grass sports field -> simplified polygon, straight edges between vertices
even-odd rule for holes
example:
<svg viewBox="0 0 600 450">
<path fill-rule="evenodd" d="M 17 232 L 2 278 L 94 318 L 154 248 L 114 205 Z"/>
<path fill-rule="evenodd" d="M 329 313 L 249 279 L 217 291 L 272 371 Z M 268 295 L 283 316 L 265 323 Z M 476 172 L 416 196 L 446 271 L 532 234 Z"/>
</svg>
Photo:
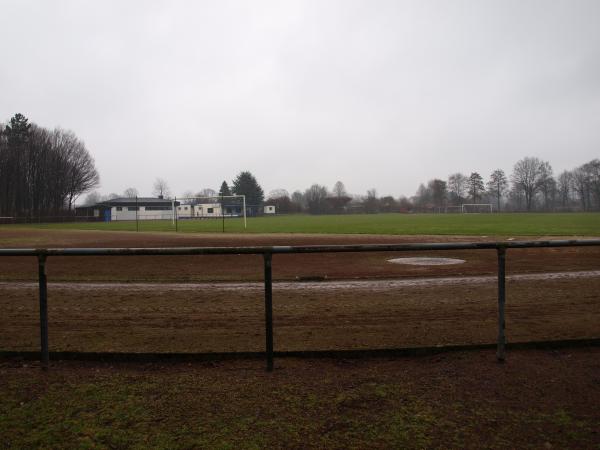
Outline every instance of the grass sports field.
<svg viewBox="0 0 600 450">
<path fill-rule="evenodd" d="M 306 215 L 287 215 L 268 217 L 248 218 L 247 233 L 290 233 L 420 235 L 509 236 L 513 235 L 524 236 L 600 236 L 600 213 L 519 213 L 485 214 L 391 214 L 327 215 L 316 216 Z M 223 231 L 236 233 L 244 231 L 243 219 L 225 219 L 179 220 L 177 224 L 177 230 L 183 232 L 218 232 Z M 103 230 L 120 231 L 136 231 L 136 223 L 127 221 L 111 222 L 32 224 L 26 226 L 53 229 Z M 139 231 L 175 231 L 175 226 L 168 220 L 160 221 L 139 221 Z"/>
</svg>

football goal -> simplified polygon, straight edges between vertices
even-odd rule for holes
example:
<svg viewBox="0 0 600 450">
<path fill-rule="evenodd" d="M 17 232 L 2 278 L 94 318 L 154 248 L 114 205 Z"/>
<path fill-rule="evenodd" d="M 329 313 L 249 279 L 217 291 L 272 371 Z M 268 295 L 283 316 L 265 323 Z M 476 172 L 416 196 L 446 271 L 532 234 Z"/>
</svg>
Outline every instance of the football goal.
<svg viewBox="0 0 600 450">
<path fill-rule="evenodd" d="M 489 203 L 474 203 L 472 204 L 461 204 L 461 213 L 493 213 L 493 205 Z"/>
</svg>

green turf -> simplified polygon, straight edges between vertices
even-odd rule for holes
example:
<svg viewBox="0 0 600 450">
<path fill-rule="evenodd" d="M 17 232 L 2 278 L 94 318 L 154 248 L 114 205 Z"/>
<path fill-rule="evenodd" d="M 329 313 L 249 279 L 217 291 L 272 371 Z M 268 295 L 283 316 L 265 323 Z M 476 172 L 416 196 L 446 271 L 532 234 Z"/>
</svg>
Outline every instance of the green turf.
<svg viewBox="0 0 600 450">
<path fill-rule="evenodd" d="M 314 233 L 426 235 L 486 235 L 505 236 L 518 235 L 522 236 L 535 235 L 595 236 L 600 235 L 600 213 L 522 213 L 488 214 L 390 214 L 324 215 L 320 216 L 298 215 L 267 216 L 248 219 L 247 233 Z M 110 222 L 37 224 L 23 225 L 5 225 L 0 228 L 15 227 L 29 227 L 53 229 L 78 229 L 124 231 L 136 231 L 136 222 L 120 221 Z M 178 220 L 178 232 L 222 232 L 223 222 L 219 219 L 205 219 L 203 220 Z M 171 221 L 139 221 L 139 231 L 176 231 Z M 243 219 L 225 219 L 225 232 L 244 232 Z"/>
</svg>

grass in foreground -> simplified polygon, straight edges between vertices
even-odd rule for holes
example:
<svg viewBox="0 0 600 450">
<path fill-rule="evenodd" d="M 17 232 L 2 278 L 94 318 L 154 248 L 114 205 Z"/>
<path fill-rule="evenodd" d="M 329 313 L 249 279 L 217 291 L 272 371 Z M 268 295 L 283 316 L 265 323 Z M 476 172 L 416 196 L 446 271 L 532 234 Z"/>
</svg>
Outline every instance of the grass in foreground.
<svg viewBox="0 0 600 450">
<path fill-rule="evenodd" d="M 472 352 L 413 359 L 345 361 L 341 360 L 280 360 L 274 373 L 266 373 L 258 361 L 161 365 L 59 363 L 43 374 L 38 368 L 0 362 L 0 434 L 4 447 L 13 448 L 370 448 L 591 448 L 598 443 L 597 434 L 599 392 L 592 375 L 597 368 L 599 352 L 593 348 L 558 352 L 512 352 L 506 365 L 495 364 L 493 352 Z"/>
<path fill-rule="evenodd" d="M 391 214 L 329 215 L 316 216 L 306 215 L 288 215 L 282 216 L 249 218 L 246 232 L 254 233 L 380 234 L 396 235 L 467 235 L 514 236 L 543 235 L 566 236 L 600 236 L 600 213 L 503 213 L 501 214 Z M 25 225 L 6 225 L 0 227 L 6 229 L 21 227 L 29 228 L 99 230 L 116 231 L 136 231 L 136 223 L 127 221 L 115 222 L 33 224 Z M 224 223 L 219 219 L 205 219 L 203 220 L 178 220 L 177 230 L 183 232 L 222 232 Z M 139 221 L 139 231 L 175 231 L 173 224 L 167 221 Z M 244 232 L 243 219 L 225 219 L 225 232 Z"/>
</svg>

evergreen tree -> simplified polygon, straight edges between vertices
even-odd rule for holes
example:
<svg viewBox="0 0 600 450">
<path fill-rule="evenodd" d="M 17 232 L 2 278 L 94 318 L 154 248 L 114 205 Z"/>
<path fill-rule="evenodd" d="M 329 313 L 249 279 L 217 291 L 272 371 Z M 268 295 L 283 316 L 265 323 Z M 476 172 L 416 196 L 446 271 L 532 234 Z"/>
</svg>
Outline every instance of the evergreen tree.
<svg viewBox="0 0 600 450">
<path fill-rule="evenodd" d="M 264 197 L 264 192 L 254 176 L 248 171 L 244 171 L 239 173 L 237 177 L 233 181 L 231 191 L 236 195 L 245 195 L 247 206 L 259 206 L 263 203 Z"/>
<path fill-rule="evenodd" d="M 219 191 L 219 196 L 232 196 L 231 191 L 226 181 L 223 181 L 221 187 Z"/>
<path fill-rule="evenodd" d="M 26 117 L 19 113 L 16 113 L 10 120 L 10 124 L 6 126 L 4 133 L 7 137 L 8 142 L 9 146 L 13 146 L 23 144 L 29 140 L 29 136 L 31 125 Z"/>
<path fill-rule="evenodd" d="M 468 180 L 469 192 L 474 203 L 476 203 L 480 197 L 480 193 L 484 191 L 484 187 L 483 178 L 476 172 L 472 172 Z"/>
</svg>

